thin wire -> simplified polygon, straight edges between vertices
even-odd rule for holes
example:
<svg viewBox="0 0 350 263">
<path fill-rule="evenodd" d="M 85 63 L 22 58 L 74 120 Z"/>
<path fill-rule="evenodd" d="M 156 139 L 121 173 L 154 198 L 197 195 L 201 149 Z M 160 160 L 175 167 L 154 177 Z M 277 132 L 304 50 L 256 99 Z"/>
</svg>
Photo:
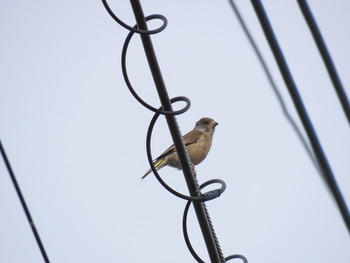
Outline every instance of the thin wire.
<svg viewBox="0 0 350 263">
<path fill-rule="evenodd" d="M 298 3 L 301 10 L 312 34 L 319 51 L 326 67 L 341 104 L 346 117 L 350 125 L 350 105 L 344 88 L 338 74 L 335 66 L 333 62 L 330 54 L 320 31 L 311 11 L 306 0 L 298 0 Z"/>
<path fill-rule="evenodd" d="M 191 204 L 191 201 L 188 201 L 185 207 L 184 211 L 182 224 L 183 228 L 183 231 L 185 242 L 191 254 L 195 259 L 197 262 L 201 263 L 205 263 L 198 255 L 193 248 L 191 243 L 189 239 L 187 227 L 187 219 L 189 208 Z"/>
<path fill-rule="evenodd" d="M 247 258 L 242 255 L 238 254 L 234 254 L 236 255 L 232 255 L 225 258 L 226 261 L 228 261 L 232 259 L 242 259 L 243 263 L 248 263 L 248 262 Z"/>
<path fill-rule="evenodd" d="M 199 205 L 202 205 L 203 208 L 207 217 L 208 222 L 212 231 L 212 233 L 216 246 L 221 262 L 221 263 L 225 263 L 226 261 L 224 256 L 217 236 L 211 219 L 205 202 L 203 202 Z"/>
<path fill-rule="evenodd" d="M 276 83 L 273 78 L 268 66 L 252 35 L 249 30 L 239 10 L 233 0 L 228 0 L 241 26 L 259 61 L 263 69 L 272 88 L 279 103 L 283 113 L 295 132 L 305 150 L 313 164 L 315 168 L 319 173 L 324 180 L 324 177 L 321 171 L 313 153 L 310 147 L 299 128 L 289 112 L 282 96 L 280 93 Z"/>
<path fill-rule="evenodd" d="M 195 259 L 198 263 L 204 263 L 204 262 L 198 255 L 193 248 L 188 235 L 187 224 L 187 220 L 189 208 L 192 202 L 193 201 L 189 200 L 186 205 L 184 210 L 183 217 L 182 225 L 183 227 L 183 231 L 185 242 L 190 252 Z M 221 262 L 224 263 L 229 260 L 238 258 L 243 260 L 243 263 L 248 263 L 248 261 L 243 255 L 237 254 L 229 256 L 225 258 L 219 245 L 218 249 L 220 256 Z M 200 191 L 207 186 L 214 183 L 221 183 L 224 181 L 217 179 L 212 179 L 200 185 L 198 190 Z M 204 205 L 204 209 L 206 210 L 207 209 L 205 203 L 201 203 Z M 214 235 L 216 239 L 217 239 L 216 235 L 214 230 Z M 212 223 L 209 216 L 210 224 L 212 224 Z"/>
<path fill-rule="evenodd" d="M 120 25 L 126 29 L 132 32 L 142 34 L 155 34 L 159 33 L 164 30 L 167 26 L 167 18 L 162 15 L 158 14 L 152 15 L 153 18 L 151 19 L 159 19 L 163 21 L 163 22 L 162 26 L 154 30 L 145 30 L 139 29 L 135 27 L 132 27 L 128 25 L 118 18 L 114 13 L 109 6 L 107 2 L 107 0 L 102 0 L 102 2 L 105 8 L 112 18 Z"/>
<path fill-rule="evenodd" d="M 204 212 L 205 212 L 208 223 L 211 230 L 212 234 L 216 247 L 221 263 L 225 263 L 226 262 L 220 245 L 211 219 L 206 205 L 205 202 L 203 202 L 198 205 L 201 205 L 203 208 Z M 198 191 L 201 192 L 201 188 L 204 188 L 200 186 L 197 179 L 197 176 L 194 176 L 195 181 L 197 186 Z M 195 168 L 195 167 L 191 162 L 192 171 L 193 169 L 193 174 L 195 175 L 197 174 Z M 205 185 L 207 185 L 210 183 L 208 182 L 207 181 Z M 190 158 L 189 155 L 188 156 L 188 158 Z M 186 153 L 188 154 L 188 152 Z"/>
<path fill-rule="evenodd" d="M 338 186 L 330 166 L 320 143 L 318 137 L 309 117 L 297 87 L 292 76 L 281 49 L 272 28 L 263 6 L 259 0 L 250 0 L 253 6 L 255 11 L 274 56 L 289 92 L 305 130 L 309 138 L 320 167 L 323 171 L 327 183 L 337 204 L 349 233 L 350 233 L 350 217 L 348 208 L 346 203 Z"/>
<path fill-rule="evenodd" d="M 6 154 L 5 150 L 0 139 L 0 148 L 1 154 L 6 166 L 11 179 L 16 191 L 19 198 L 24 211 L 35 238 L 38 245 L 43 258 L 46 263 L 50 262 L 44 247 L 34 223 L 29 210 L 27 206 L 24 198 L 21 191 L 16 179 L 16 178 L 11 166 Z"/>
</svg>

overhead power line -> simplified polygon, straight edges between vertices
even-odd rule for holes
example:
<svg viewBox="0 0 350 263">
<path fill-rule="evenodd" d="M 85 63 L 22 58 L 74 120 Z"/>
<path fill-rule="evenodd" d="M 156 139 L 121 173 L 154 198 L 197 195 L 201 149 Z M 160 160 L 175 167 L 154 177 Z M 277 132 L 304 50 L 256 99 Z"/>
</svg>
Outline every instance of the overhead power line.
<svg viewBox="0 0 350 263">
<path fill-rule="evenodd" d="M 325 42 L 320 31 L 306 0 L 298 0 L 299 6 L 308 25 L 321 56 L 327 69 L 330 78 L 332 82 L 341 104 L 345 115 L 347 119 L 350 125 L 350 107 L 349 100 L 347 96 L 344 88 L 332 59 Z"/>
<path fill-rule="evenodd" d="M 21 191 L 15 175 L 13 171 L 6 153 L 0 139 L 0 149 L 2 157 L 4 161 L 9 174 L 11 178 L 13 184 L 15 188 L 17 194 L 19 198 L 23 209 L 25 213 L 30 226 L 34 235 L 36 241 L 38 245 L 43 258 L 46 263 L 50 262 L 42 242 L 31 215 L 23 195 Z"/>
<path fill-rule="evenodd" d="M 259 61 L 276 97 L 281 107 L 282 111 L 288 122 L 289 122 L 309 157 L 315 168 L 320 174 L 323 179 L 323 175 L 319 168 L 319 167 L 313 153 L 298 126 L 293 118 L 289 112 L 285 102 L 279 90 L 270 70 L 261 52 L 245 22 L 234 0 L 228 0 L 230 5 L 232 8 L 243 30 Z"/>
<path fill-rule="evenodd" d="M 251 0 L 251 2 L 262 27 L 263 31 L 272 51 L 281 73 L 302 123 L 307 134 L 321 170 L 337 204 L 346 226 L 350 234 L 350 217 L 348 208 L 336 181 L 332 171 L 311 121 L 309 117 L 297 87 L 292 76 L 281 49 L 272 28 L 263 6 L 259 0 Z"/>
</svg>

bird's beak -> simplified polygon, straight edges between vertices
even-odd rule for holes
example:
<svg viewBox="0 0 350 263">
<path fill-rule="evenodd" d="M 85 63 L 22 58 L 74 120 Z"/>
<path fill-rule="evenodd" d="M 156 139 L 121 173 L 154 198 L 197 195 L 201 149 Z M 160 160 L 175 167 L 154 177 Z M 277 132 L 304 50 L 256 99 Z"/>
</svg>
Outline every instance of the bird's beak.
<svg viewBox="0 0 350 263">
<path fill-rule="evenodd" d="M 219 124 L 219 123 L 215 121 L 213 123 L 214 128 L 215 127 Z"/>
</svg>

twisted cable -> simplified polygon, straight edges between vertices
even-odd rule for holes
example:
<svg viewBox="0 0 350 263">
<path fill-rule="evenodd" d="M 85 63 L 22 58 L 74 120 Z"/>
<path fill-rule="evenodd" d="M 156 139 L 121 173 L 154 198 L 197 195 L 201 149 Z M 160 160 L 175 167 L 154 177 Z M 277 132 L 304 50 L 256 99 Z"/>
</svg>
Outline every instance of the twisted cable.
<svg viewBox="0 0 350 263">
<path fill-rule="evenodd" d="M 218 262 L 222 263 L 226 262 L 221 249 L 207 208 L 204 202 L 218 197 L 225 191 L 226 187 L 225 182 L 219 179 L 214 179 L 209 181 L 204 184 L 205 186 L 214 183 L 220 183 L 222 187 L 202 194 L 201 189 L 197 181 L 195 168 L 191 161 L 189 154 L 183 143 L 179 144 L 176 140 L 180 134 L 178 125 L 175 116 L 186 112 L 190 107 L 191 101 L 187 98 L 182 96 L 169 99 L 162 79 L 149 35 L 158 33 L 164 30 L 167 25 L 167 19 L 163 16 L 158 14 L 144 17 L 141 5 L 138 0 L 131 0 L 132 5 L 138 25 L 132 27 L 126 24 L 115 15 L 109 6 L 106 0 L 102 0 L 104 6 L 113 19 L 120 25 L 130 31 L 126 38 L 122 49 L 121 62 L 122 71 L 125 82 L 129 90 L 136 100 L 146 108 L 153 112 L 154 115 L 150 122 L 146 138 L 146 145 L 147 157 L 151 168 L 155 176 L 161 185 L 167 190 L 176 196 L 194 203 L 195 209 L 207 246 L 210 257 L 212 262 Z M 157 120 L 160 115 L 164 115 L 168 123 L 179 157 L 190 192 L 191 196 L 185 195 L 178 192 L 173 189 L 164 182 L 153 165 L 153 160 L 151 152 L 151 139 L 154 126 Z M 134 89 L 129 79 L 126 66 L 126 59 L 128 47 L 132 37 L 135 33 L 139 34 L 144 45 L 147 57 L 160 99 L 162 103 L 162 107 L 158 108 L 152 106 L 145 102 L 137 93 Z M 164 22 L 159 28 L 152 30 L 148 30 L 146 22 L 154 19 L 159 19 Z M 171 104 L 180 101 L 186 102 L 186 106 L 179 110 L 173 112 Z M 191 254 L 194 255 L 195 253 L 190 243 L 186 241 Z M 204 219 L 199 218 L 198 214 L 204 213 Z M 187 161 L 186 163 L 181 157 L 182 153 Z M 214 248 L 210 247 L 213 240 Z M 193 178 L 189 179 L 190 173 Z M 205 236 L 205 233 L 212 237 Z M 147 50 L 152 53 L 147 53 Z"/>
</svg>

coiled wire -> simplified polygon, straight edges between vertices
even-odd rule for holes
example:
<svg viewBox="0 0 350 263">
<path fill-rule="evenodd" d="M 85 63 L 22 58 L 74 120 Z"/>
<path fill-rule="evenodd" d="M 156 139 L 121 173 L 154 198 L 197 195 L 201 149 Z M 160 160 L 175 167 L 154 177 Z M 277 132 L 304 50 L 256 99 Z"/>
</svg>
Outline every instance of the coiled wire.
<svg viewBox="0 0 350 263">
<path fill-rule="evenodd" d="M 188 248 L 193 257 L 199 262 L 203 262 L 195 252 L 190 242 L 188 237 L 186 224 L 188 211 L 191 202 L 201 202 L 209 223 L 219 256 L 222 263 L 235 258 L 239 258 L 243 260 L 243 262 L 248 262 L 244 256 L 238 255 L 233 255 L 225 258 L 220 247 L 218 239 L 215 233 L 213 225 L 206 206 L 204 202 L 218 197 L 225 191 L 226 187 L 225 182 L 219 179 L 212 179 L 199 186 L 196 176 L 195 177 L 195 181 L 197 188 L 198 196 L 190 196 L 182 194 L 176 191 L 164 182 L 153 165 L 153 160 L 151 152 L 151 139 L 154 126 L 157 120 L 160 115 L 171 115 L 173 116 L 182 114 L 190 108 L 191 102 L 187 97 L 181 96 L 170 99 L 171 103 L 182 101 L 186 103 L 185 107 L 176 111 L 166 111 L 161 108 L 156 108 L 145 102 L 135 91 L 129 79 L 126 66 L 126 60 L 127 50 L 132 37 L 135 33 L 140 34 L 146 34 L 150 35 L 159 33 L 165 29 L 167 25 L 167 20 L 165 16 L 157 14 L 145 17 L 146 22 L 155 19 L 160 19 L 163 23 L 159 28 L 151 30 L 140 30 L 137 25 L 132 27 L 126 24 L 115 15 L 109 6 L 106 0 L 102 0 L 104 6 L 112 18 L 120 25 L 130 31 L 126 38 L 122 49 L 121 62 L 122 71 L 125 82 L 129 90 L 136 100 L 146 108 L 155 113 L 150 123 L 147 134 L 146 143 L 147 157 L 151 168 L 157 179 L 162 186 L 177 197 L 187 200 L 188 202 L 185 208 L 183 220 L 183 226 L 185 241 Z M 213 183 L 220 183 L 222 187 L 202 194 L 201 189 Z M 193 174 L 196 174 L 195 168 L 191 161 L 188 153 L 186 147 L 185 148 L 186 156 L 191 166 Z"/>
</svg>

